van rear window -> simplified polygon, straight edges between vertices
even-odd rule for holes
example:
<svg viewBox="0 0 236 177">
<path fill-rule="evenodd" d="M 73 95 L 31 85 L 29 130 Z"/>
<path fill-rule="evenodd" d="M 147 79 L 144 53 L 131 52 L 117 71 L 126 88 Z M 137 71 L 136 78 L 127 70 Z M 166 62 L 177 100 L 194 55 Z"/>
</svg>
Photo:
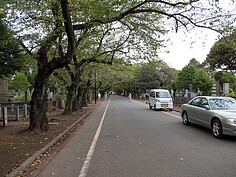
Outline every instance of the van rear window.
<svg viewBox="0 0 236 177">
<path fill-rule="evenodd" d="M 156 98 L 171 98 L 171 96 L 169 92 L 156 92 Z"/>
</svg>

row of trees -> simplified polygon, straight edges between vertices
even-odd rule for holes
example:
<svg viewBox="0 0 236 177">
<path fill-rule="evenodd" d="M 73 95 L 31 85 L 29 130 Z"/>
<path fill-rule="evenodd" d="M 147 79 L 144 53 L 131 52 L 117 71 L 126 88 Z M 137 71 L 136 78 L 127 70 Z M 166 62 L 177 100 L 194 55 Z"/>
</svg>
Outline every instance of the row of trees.
<svg viewBox="0 0 236 177">
<path fill-rule="evenodd" d="M 190 83 L 193 87 L 192 88 L 194 92 L 199 94 L 206 95 L 211 95 L 212 91 L 213 84 L 219 82 L 222 91 L 223 87 L 223 83 L 230 83 L 230 87 L 231 95 L 235 97 L 236 85 L 236 75 L 232 72 L 222 70 L 218 71 L 210 69 L 210 66 L 205 65 L 206 61 L 201 64 L 194 58 L 190 60 L 189 64 L 185 66 L 182 70 L 178 71 L 173 68 L 169 67 L 164 61 L 160 60 L 155 60 L 143 63 L 134 64 L 130 70 L 132 77 L 121 79 L 121 83 L 115 83 L 116 87 L 113 87 L 117 93 L 127 92 L 131 92 L 140 95 L 153 88 L 165 88 L 169 90 L 174 89 L 172 90 L 182 91 L 189 88 Z"/>
<path fill-rule="evenodd" d="M 171 90 L 183 91 L 184 89 L 188 89 L 190 84 L 193 86 L 193 92 L 204 95 L 211 95 L 213 84 L 219 82 L 222 87 L 224 83 L 230 83 L 231 92 L 231 96 L 235 96 L 236 82 L 236 76 L 233 72 L 212 70 L 208 67 L 204 66 L 204 63 L 200 64 L 196 59 L 191 59 L 188 65 L 187 65 L 180 71 L 170 67 L 162 60 L 153 60 L 146 62 L 131 64 L 123 62 L 118 64 L 110 65 L 94 63 L 87 64 L 81 73 L 78 89 L 81 89 L 76 93 L 83 93 L 76 96 L 70 91 L 71 87 L 70 82 L 71 84 L 70 75 L 64 70 L 59 71 L 51 77 L 49 86 L 50 90 L 56 93 L 60 87 L 67 87 L 67 99 L 66 108 L 64 112 L 65 114 L 69 114 L 77 109 L 76 105 L 79 105 L 80 108 L 87 105 L 91 100 L 91 96 L 95 97 L 95 90 L 103 95 L 112 90 L 119 94 L 131 92 L 138 97 L 152 88 L 164 88 Z M 13 79 L 10 81 L 9 88 L 12 90 L 25 90 L 30 88 L 31 84 L 24 73 L 16 72 Z"/>
<path fill-rule="evenodd" d="M 145 60 L 158 57 L 158 50 L 164 43 L 162 36 L 166 34 L 168 28 L 177 32 L 180 28 L 191 29 L 195 27 L 201 27 L 221 32 L 230 29 L 231 23 L 234 19 L 230 13 L 218 7 L 218 1 L 213 3 L 196 0 L 187 1 L 183 0 L 179 1 L 134 0 L 136 1 L 122 0 L 101 0 L 97 1 L 89 0 L 82 1 L 78 0 L 24 1 L 19 1 L 5 0 L 3 5 L 4 9 L 1 13 L 1 23 L 5 26 L 12 26 L 7 31 L 12 32 L 15 40 L 21 51 L 14 51 L 22 57 L 13 57 L 13 55 L 6 55 L 8 60 L 4 61 L 2 66 L 4 71 L 12 59 L 20 58 L 25 60 L 24 65 L 19 65 L 24 62 L 16 62 L 23 73 L 27 76 L 34 90 L 31 101 L 30 118 L 29 130 L 48 130 L 48 120 L 45 111 L 45 103 L 47 99 L 47 93 L 48 87 L 57 88 L 55 78 L 59 79 L 62 84 L 67 86 L 68 90 L 66 111 L 69 113 L 83 103 L 88 92 L 93 87 L 95 87 L 95 79 L 104 77 L 101 82 L 96 83 L 101 88 L 108 90 L 112 85 L 116 89 L 129 87 L 142 89 L 152 86 L 145 83 L 143 70 L 150 68 L 155 70 L 152 80 L 146 78 L 159 86 L 169 85 L 171 82 L 170 76 L 174 75 L 174 70 L 168 67 L 165 63 L 158 61 L 151 61 L 155 67 L 149 66 L 151 62 L 138 65 L 131 65 L 134 61 Z M 3 75 L 7 73 L 14 74 L 6 71 Z M 12 49 L 9 45 L 7 49 Z M 106 65 L 112 65 L 110 68 Z"/>
</svg>

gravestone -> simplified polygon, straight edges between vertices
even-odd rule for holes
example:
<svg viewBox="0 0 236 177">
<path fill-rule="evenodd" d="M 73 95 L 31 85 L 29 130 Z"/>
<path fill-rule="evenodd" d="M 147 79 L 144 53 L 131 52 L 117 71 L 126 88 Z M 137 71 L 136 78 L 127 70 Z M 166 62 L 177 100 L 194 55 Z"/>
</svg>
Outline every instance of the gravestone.
<svg viewBox="0 0 236 177">
<path fill-rule="evenodd" d="M 229 96 L 229 90 L 230 86 L 229 88 L 229 83 L 223 83 L 223 92 L 224 96 Z"/>
<path fill-rule="evenodd" d="M 219 96 L 220 94 L 220 82 L 218 80 L 215 84 L 216 94 L 217 95 Z"/>
<path fill-rule="evenodd" d="M 189 84 L 189 92 L 193 92 L 193 85 L 191 84 Z"/>
<path fill-rule="evenodd" d="M 0 78 L 0 102 L 8 102 L 9 97 L 10 95 L 8 91 L 8 82 L 7 78 Z"/>
</svg>

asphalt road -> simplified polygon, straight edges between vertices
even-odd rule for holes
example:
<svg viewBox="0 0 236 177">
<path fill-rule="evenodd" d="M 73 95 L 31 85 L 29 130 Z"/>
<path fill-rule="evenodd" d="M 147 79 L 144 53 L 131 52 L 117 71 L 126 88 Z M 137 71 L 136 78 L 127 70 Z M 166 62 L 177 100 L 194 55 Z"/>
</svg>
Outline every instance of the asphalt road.
<svg viewBox="0 0 236 177">
<path fill-rule="evenodd" d="M 210 130 L 195 125 L 191 126 L 183 126 L 178 112 L 160 111 L 150 110 L 147 104 L 133 100 L 130 103 L 127 98 L 112 95 L 110 100 L 103 103 L 98 107 L 86 123 L 78 131 L 63 148 L 38 175 L 40 177 L 50 176 L 77 177 L 171 177 L 236 177 L 236 137 L 227 137 L 223 140 L 214 139 Z"/>
</svg>

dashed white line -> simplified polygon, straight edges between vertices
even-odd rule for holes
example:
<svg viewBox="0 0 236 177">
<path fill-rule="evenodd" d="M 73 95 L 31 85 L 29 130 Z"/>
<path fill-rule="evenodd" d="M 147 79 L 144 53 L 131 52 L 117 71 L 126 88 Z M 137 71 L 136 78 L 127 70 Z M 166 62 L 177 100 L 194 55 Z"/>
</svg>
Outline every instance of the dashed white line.
<svg viewBox="0 0 236 177">
<path fill-rule="evenodd" d="M 102 118 L 98 127 L 92 143 L 88 152 L 85 160 L 83 164 L 82 168 L 78 177 L 86 177 L 89 166 L 94 152 L 98 138 L 101 131 L 101 130 L 104 120 L 110 101 L 110 98 L 109 100 L 106 107 L 104 112 Z"/>
</svg>

